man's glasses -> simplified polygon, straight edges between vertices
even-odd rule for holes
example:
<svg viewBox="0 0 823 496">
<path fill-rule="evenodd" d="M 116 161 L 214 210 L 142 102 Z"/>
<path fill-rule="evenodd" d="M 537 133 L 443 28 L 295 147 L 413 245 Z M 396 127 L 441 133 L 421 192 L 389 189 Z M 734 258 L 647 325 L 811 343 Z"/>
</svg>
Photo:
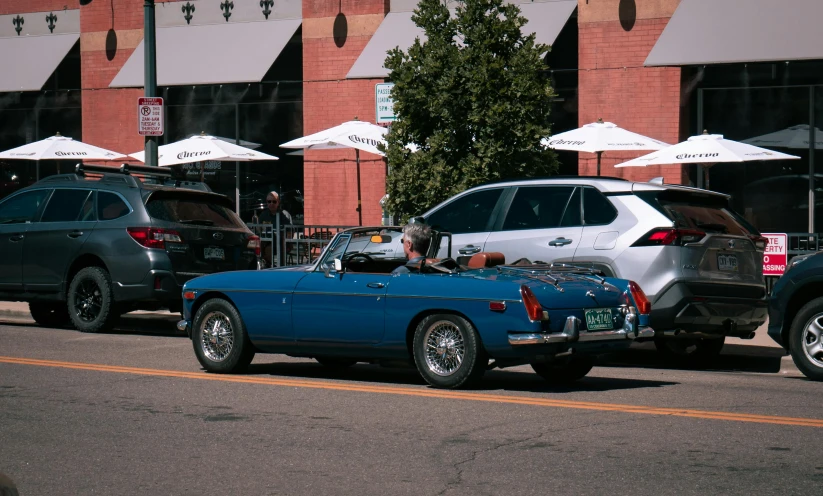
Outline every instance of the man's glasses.
<svg viewBox="0 0 823 496">
<path fill-rule="evenodd" d="M 280 203 L 278 201 L 274 200 L 268 200 L 265 202 L 270 204 L 273 203 L 275 204 Z"/>
</svg>

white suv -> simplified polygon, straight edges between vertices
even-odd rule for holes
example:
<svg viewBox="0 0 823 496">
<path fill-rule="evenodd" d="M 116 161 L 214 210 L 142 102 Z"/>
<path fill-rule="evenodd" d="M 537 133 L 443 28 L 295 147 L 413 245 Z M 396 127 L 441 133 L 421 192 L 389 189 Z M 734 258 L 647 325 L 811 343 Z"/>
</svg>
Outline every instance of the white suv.
<svg viewBox="0 0 823 496">
<path fill-rule="evenodd" d="M 750 338 L 767 317 L 766 289 L 762 271 L 762 257 L 766 241 L 757 231 L 730 208 L 728 195 L 682 186 L 632 182 L 621 179 L 571 177 L 496 183 L 473 188 L 449 199 L 424 214 L 425 221 L 435 229 L 452 233 L 452 253 L 467 257 L 478 252 L 503 252 L 508 264 L 521 258 L 552 263 L 566 263 L 597 268 L 606 275 L 635 280 L 652 300 L 651 326 L 656 330 L 655 340 L 658 350 L 673 356 L 695 360 L 711 358 L 720 352 L 726 336 Z"/>
</svg>

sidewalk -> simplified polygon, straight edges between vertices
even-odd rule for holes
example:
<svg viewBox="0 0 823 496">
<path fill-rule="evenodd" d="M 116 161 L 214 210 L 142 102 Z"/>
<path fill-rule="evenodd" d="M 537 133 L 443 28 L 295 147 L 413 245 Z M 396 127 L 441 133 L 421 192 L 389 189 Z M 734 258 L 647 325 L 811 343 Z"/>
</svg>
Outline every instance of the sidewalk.
<svg viewBox="0 0 823 496">
<path fill-rule="evenodd" d="M 3 319 L 24 320 L 33 322 L 29 309 L 28 303 L 22 302 L 0 302 L 0 321 Z M 131 311 L 129 315 L 137 315 L 156 316 L 160 318 L 179 317 L 180 314 L 176 312 L 174 313 L 163 310 L 158 311 Z"/>
</svg>

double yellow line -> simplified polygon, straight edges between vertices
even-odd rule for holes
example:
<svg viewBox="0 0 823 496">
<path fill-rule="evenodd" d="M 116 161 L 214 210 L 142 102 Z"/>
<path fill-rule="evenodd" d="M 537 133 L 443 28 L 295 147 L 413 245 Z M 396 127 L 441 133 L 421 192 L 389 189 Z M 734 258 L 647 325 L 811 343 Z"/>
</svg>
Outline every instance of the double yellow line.
<svg viewBox="0 0 823 496">
<path fill-rule="evenodd" d="M 636 405 L 561 400 L 534 397 L 502 395 L 405 387 L 378 386 L 311 380 L 275 378 L 244 375 L 222 375 L 199 372 L 191 372 L 127 367 L 0 356 L 0 363 L 115 373 L 238 383 L 307 388 L 398 395 L 445 399 L 489 402 L 494 403 L 615 412 L 634 414 L 670 416 L 704 419 L 823 428 L 823 419 L 801 418 L 659 407 Z"/>
</svg>

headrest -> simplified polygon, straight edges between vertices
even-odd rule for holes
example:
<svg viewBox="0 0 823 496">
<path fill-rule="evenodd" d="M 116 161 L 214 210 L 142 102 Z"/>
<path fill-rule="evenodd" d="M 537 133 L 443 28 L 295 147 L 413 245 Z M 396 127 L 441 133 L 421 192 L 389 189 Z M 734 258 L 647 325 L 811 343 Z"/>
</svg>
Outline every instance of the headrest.
<svg viewBox="0 0 823 496">
<path fill-rule="evenodd" d="M 485 268 L 494 267 L 505 263 L 505 257 L 503 253 L 497 252 L 480 252 L 471 257 L 468 263 L 468 267 L 473 268 Z"/>
</svg>

